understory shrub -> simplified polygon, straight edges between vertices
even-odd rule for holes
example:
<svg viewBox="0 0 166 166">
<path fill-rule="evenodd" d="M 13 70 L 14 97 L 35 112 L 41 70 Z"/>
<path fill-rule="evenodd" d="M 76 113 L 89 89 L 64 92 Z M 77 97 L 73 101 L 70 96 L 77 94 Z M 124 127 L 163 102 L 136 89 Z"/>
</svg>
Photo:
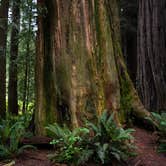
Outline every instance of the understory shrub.
<svg viewBox="0 0 166 166">
<path fill-rule="evenodd" d="M 24 116 L 14 117 L 8 116 L 7 119 L 3 120 L 0 121 L 0 159 L 9 158 L 15 157 L 16 156 L 23 152 L 24 149 L 29 148 L 34 148 L 33 146 L 29 145 L 20 145 L 20 141 L 26 136 L 27 136 L 26 128 L 28 127 L 29 120 L 29 117 L 22 117 Z"/>
<path fill-rule="evenodd" d="M 109 116 L 105 111 L 95 124 L 88 121 L 86 124 L 86 127 L 82 128 L 82 127 L 72 130 L 69 129 L 65 126 L 61 127 L 56 123 L 52 125 L 49 125 L 45 128 L 54 135 L 54 140 L 49 144 L 53 144 L 56 148 L 55 153 L 48 156 L 51 161 L 55 162 L 73 164 L 78 165 L 86 163 L 84 162 L 92 161 L 97 163 L 104 164 L 110 163 L 116 160 L 117 161 L 122 162 L 126 160 L 130 156 L 134 154 L 133 151 L 135 147 L 134 147 L 130 141 L 130 140 L 134 138 L 130 134 L 135 130 L 131 129 L 124 130 L 123 128 L 117 126 L 114 121 L 114 115 Z"/>
<path fill-rule="evenodd" d="M 152 118 L 146 118 L 149 119 L 151 121 L 153 121 L 154 118 L 157 122 L 158 126 L 158 132 L 159 138 L 158 142 L 159 140 L 158 152 L 161 152 L 166 153 L 166 113 L 162 113 L 160 114 L 153 112 L 152 113 Z"/>
</svg>

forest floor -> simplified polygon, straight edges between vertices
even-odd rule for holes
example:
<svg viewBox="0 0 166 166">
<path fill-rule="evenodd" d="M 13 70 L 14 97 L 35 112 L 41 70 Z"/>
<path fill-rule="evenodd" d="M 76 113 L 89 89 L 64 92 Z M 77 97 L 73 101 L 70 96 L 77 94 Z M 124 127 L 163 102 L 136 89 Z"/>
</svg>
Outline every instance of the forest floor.
<svg viewBox="0 0 166 166">
<path fill-rule="evenodd" d="M 135 140 L 135 144 L 137 147 L 137 156 L 128 160 L 128 166 L 166 166 L 166 154 L 160 154 L 156 152 L 157 145 L 156 144 L 157 137 L 155 134 L 140 128 L 137 128 L 136 126 L 135 130 L 137 130 L 134 133 Z M 67 166 L 64 164 L 53 164 L 48 160 L 47 155 L 51 153 L 53 151 L 45 149 L 32 150 L 26 151 L 16 159 L 15 160 L 15 166 Z M 14 166 L 12 165 L 5 165 L 0 163 L 0 166 Z M 89 165 L 94 166 L 96 165 L 90 164 L 88 165 L 91 166 Z"/>
<path fill-rule="evenodd" d="M 138 128 L 136 126 L 134 134 L 135 140 L 135 144 L 137 148 L 137 153 L 138 155 L 134 158 L 129 160 L 128 163 L 129 166 L 166 166 L 166 154 L 160 154 L 156 152 L 157 147 L 156 143 L 157 139 L 157 135 L 154 133 L 148 131 L 144 129 Z"/>
</svg>

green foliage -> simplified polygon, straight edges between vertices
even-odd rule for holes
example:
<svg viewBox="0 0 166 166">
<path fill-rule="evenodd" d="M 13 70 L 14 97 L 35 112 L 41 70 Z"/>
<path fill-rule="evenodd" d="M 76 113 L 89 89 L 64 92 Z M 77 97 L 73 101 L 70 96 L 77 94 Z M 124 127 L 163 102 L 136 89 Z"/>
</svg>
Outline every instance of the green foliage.
<svg viewBox="0 0 166 166">
<path fill-rule="evenodd" d="M 51 132 L 54 136 L 54 139 L 50 144 L 56 145 L 57 151 L 55 154 L 51 155 L 49 155 L 49 158 L 54 162 L 60 162 L 73 163 L 73 161 L 76 165 L 78 162 L 76 159 L 79 159 L 79 163 L 80 162 L 84 161 L 86 157 L 88 159 L 87 155 L 89 155 L 84 151 L 83 146 L 87 137 L 89 133 L 89 130 L 86 128 L 79 128 L 75 129 L 72 131 L 70 130 L 66 127 L 61 127 L 57 124 L 56 123 L 52 125 L 49 125 L 46 129 Z M 80 156 L 83 157 L 79 154 L 84 154 L 84 159 L 79 158 Z"/>
<path fill-rule="evenodd" d="M 6 122 L 7 121 L 9 121 L 11 125 L 15 123 L 20 122 L 24 125 L 25 129 L 27 129 L 28 128 L 30 123 L 32 119 L 33 114 L 33 110 L 29 109 L 31 110 L 28 110 L 28 111 L 24 113 L 20 112 L 20 114 L 16 116 L 12 115 L 8 113 L 7 116 Z"/>
<path fill-rule="evenodd" d="M 16 156 L 23 152 L 24 149 L 29 148 L 34 148 L 34 147 L 30 145 L 26 145 L 22 146 L 20 144 L 21 139 L 27 134 L 26 131 L 26 129 L 28 125 L 28 120 L 29 118 L 22 116 L 18 117 L 9 117 L 5 120 L 1 120 L 0 125 L 0 159 L 3 158 L 11 158 Z"/>
<path fill-rule="evenodd" d="M 156 121 L 157 121 L 159 133 L 160 139 L 159 138 L 159 143 L 158 152 L 166 152 L 166 113 L 161 113 L 161 115 L 157 113 L 153 112 L 152 113 L 152 118 L 148 118 L 150 117 L 146 118 L 151 121 L 155 120 Z"/>
<path fill-rule="evenodd" d="M 163 137 L 165 135 L 166 137 L 166 113 L 161 113 L 161 115 L 157 113 L 153 112 L 152 113 L 153 119 L 154 117 L 156 121 L 157 119 L 157 121 L 159 125 L 158 124 L 158 128 L 159 130 L 161 135 L 162 133 Z"/>
<path fill-rule="evenodd" d="M 160 142 L 158 149 L 158 152 L 161 153 L 166 153 L 166 139 L 164 142 Z"/>
<path fill-rule="evenodd" d="M 46 129 L 51 132 L 54 139 L 51 143 L 55 146 L 57 151 L 53 154 L 49 155 L 49 157 L 53 162 L 68 163 L 72 163 L 76 165 L 84 164 L 86 161 L 92 160 L 98 163 L 98 162 L 103 164 L 110 163 L 115 159 L 119 161 L 127 160 L 125 159 L 134 153 L 130 150 L 134 148 L 129 141 L 134 138 L 130 135 L 134 130 L 130 129 L 125 130 L 121 128 L 117 127 L 113 119 L 115 117 L 111 114 L 110 118 L 106 112 L 98 119 L 97 125 L 88 121 L 86 128 L 79 128 L 72 130 L 72 131 L 65 127 L 60 127 L 58 124 L 50 125 Z"/>
<path fill-rule="evenodd" d="M 111 162 L 112 159 L 117 159 L 118 161 L 125 160 L 131 155 L 133 154 L 130 150 L 134 148 L 129 141 L 134 138 L 131 135 L 131 134 L 134 130 L 133 129 L 129 129 L 125 130 L 123 128 L 117 127 L 117 126 L 114 121 L 114 115 L 108 116 L 108 115 L 105 111 L 100 118 L 98 120 L 97 124 L 95 125 L 92 123 L 88 122 L 87 125 L 91 130 L 94 134 L 94 137 L 91 138 L 90 142 L 93 143 L 94 147 L 92 148 L 96 149 L 96 153 L 99 155 L 96 156 L 102 163 L 103 164 Z"/>
</svg>

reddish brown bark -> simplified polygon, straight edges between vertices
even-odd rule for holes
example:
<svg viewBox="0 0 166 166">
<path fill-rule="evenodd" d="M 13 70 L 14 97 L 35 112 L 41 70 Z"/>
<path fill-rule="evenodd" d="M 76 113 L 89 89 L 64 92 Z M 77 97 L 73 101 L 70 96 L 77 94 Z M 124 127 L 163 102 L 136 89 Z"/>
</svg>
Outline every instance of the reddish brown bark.
<svg viewBox="0 0 166 166">
<path fill-rule="evenodd" d="M 0 117 L 5 117 L 6 107 L 6 45 L 7 33 L 7 29 L 8 15 L 9 1 L 7 0 L 2 0 L 0 4 Z"/>
<path fill-rule="evenodd" d="M 166 35 L 165 30 L 166 26 L 165 22 L 166 2 L 165 0 L 141 0 L 139 1 L 138 34 L 138 48 L 137 52 L 138 54 L 138 58 L 137 63 L 138 61 L 137 78 L 137 85 L 139 93 L 141 97 L 142 101 L 147 109 L 153 110 L 157 110 L 166 109 L 166 73 L 165 75 L 166 67 L 166 55 L 165 57 L 166 49 Z"/>
<path fill-rule="evenodd" d="M 8 111 L 13 114 L 18 114 L 18 103 L 17 86 L 17 62 L 18 52 L 19 38 L 20 20 L 20 0 L 15 0 L 17 1 L 13 1 L 12 12 L 12 28 L 11 32 L 10 47 L 10 56 L 9 73 L 9 77 L 8 94 Z"/>
<path fill-rule="evenodd" d="M 38 35 L 38 41 L 36 65 L 36 83 L 37 93 L 35 122 L 36 124 L 36 133 L 41 135 L 46 134 L 45 132 L 44 125 L 58 120 L 62 123 L 66 123 L 71 127 L 76 127 L 84 123 L 84 119 L 93 120 L 98 116 L 100 116 L 105 109 L 110 113 L 114 112 L 116 122 L 120 125 L 118 114 L 120 107 L 120 85 L 122 76 L 129 85 L 129 94 L 132 98 L 132 103 L 131 107 L 135 109 L 135 113 L 138 117 L 143 118 L 146 116 L 150 116 L 150 113 L 146 111 L 138 97 L 127 71 L 122 55 L 120 41 L 120 27 L 117 0 L 64 0 L 48 1 L 44 0 L 42 4 L 40 0 L 38 5 L 44 5 L 38 18 L 38 24 L 39 28 Z"/>
</svg>

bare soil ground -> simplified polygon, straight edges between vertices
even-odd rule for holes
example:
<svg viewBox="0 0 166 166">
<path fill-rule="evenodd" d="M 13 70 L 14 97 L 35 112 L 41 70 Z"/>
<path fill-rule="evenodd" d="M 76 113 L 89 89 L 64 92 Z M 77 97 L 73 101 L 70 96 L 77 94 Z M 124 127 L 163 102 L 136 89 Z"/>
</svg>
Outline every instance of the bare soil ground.
<svg viewBox="0 0 166 166">
<path fill-rule="evenodd" d="M 10 162 L 5 161 L 4 163 L 6 162 L 7 164 L 6 165 L 1 163 L 0 166 L 9 166 L 7 165 L 11 166 L 55 166 L 51 164 L 47 157 L 47 155 L 51 152 L 47 150 L 26 150 L 24 153 L 17 158 L 13 160 L 15 163 L 16 164 L 12 164 L 12 161 Z"/>
<path fill-rule="evenodd" d="M 129 160 L 128 165 L 131 166 L 166 166 L 166 154 L 160 154 L 156 152 L 157 147 L 156 143 L 157 139 L 157 135 L 156 135 L 153 133 L 147 131 L 143 129 L 137 128 L 134 129 L 136 130 L 134 134 L 135 140 L 135 144 L 137 147 L 137 151 L 138 155 L 133 159 Z"/>
</svg>

